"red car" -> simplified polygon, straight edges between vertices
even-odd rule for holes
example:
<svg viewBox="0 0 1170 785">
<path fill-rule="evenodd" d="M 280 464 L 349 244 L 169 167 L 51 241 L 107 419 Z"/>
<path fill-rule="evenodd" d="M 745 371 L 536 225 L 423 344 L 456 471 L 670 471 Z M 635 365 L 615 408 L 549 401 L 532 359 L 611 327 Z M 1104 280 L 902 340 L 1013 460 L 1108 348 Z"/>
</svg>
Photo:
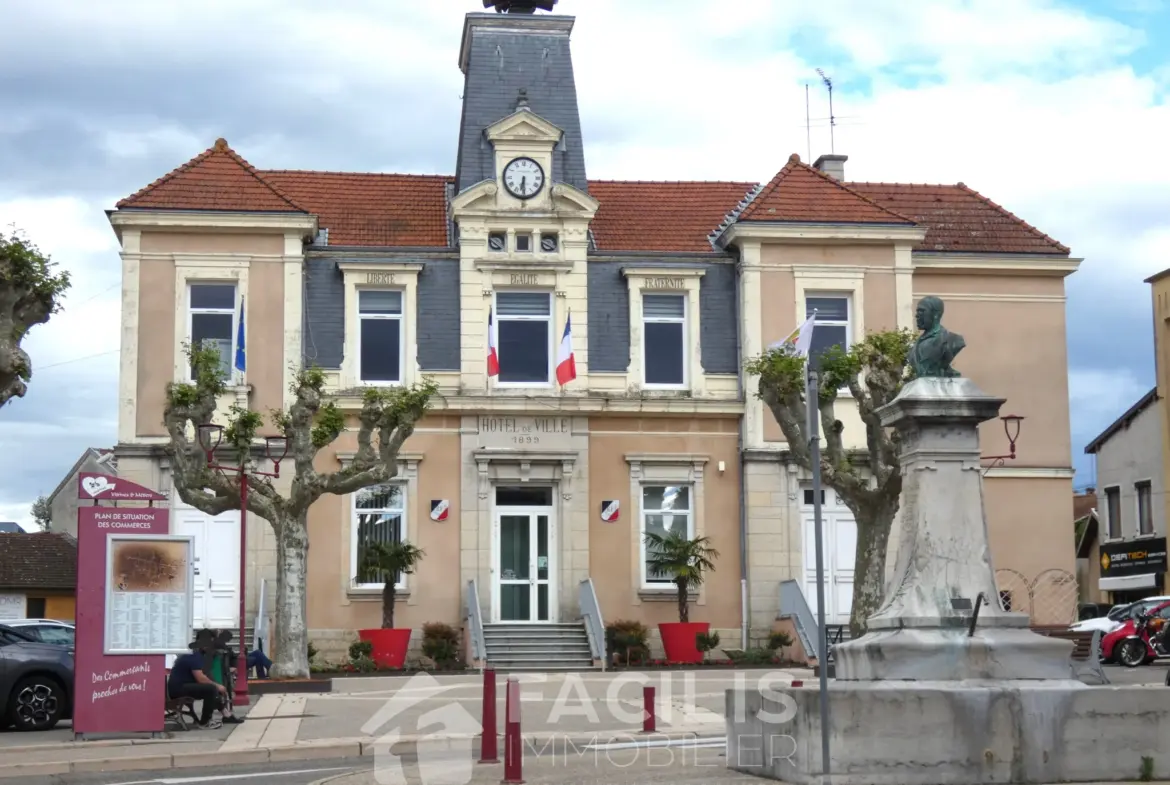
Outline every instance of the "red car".
<svg viewBox="0 0 1170 785">
<path fill-rule="evenodd" d="M 1160 637 L 1162 625 L 1170 623 L 1170 601 L 1159 604 L 1137 618 L 1125 621 L 1120 627 L 1104 636 L 1101 643 L 1101 657 L 1104 662 L 1115 662 L 1130 667 L 1135 667 L 1160 658 L 1170 657 L 1170 652 L 1162 648 L 1160 640 L 1152 640 Z"/>
</svg>

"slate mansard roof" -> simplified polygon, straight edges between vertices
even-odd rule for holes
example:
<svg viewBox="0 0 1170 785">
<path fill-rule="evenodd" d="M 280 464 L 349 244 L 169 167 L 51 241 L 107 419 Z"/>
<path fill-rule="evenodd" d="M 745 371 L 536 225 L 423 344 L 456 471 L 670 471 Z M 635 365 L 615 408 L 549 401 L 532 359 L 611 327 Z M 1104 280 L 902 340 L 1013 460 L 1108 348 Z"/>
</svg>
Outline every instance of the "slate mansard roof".
<svg viewBox="0 0 1170 785">
<path fill-rule="evenodd" d="M 76 540 L 67 534 L 57 533 L 26 533 L 16 534 L 2 533 L 0 537 L 0 589 L 61 590 L 73 590 L 76 586 L 77 551 Z"/>
<path fill-rule="evenodd" d="M 1068 248 L 962 183 L 943 185 L 838 182 L 792 156 L 772 180 L 765 184 L 731 181 L 587 181 L 589 193 L 601 203 L 591 227 L 597 251 L 712 252 L 720 228 L 734 222 L 918 225 L 928 230 L 918 250 L 936 252 L 1069 255 Z M 117 204 L 118 209 L 181 210 L 315 214 L 331 245 L 382 247 L 451 247 L 447 209 L 456 184 L 452 176 L 430 175 L 257 170 L 220 138 L 211 148 Z"/>
</svg>

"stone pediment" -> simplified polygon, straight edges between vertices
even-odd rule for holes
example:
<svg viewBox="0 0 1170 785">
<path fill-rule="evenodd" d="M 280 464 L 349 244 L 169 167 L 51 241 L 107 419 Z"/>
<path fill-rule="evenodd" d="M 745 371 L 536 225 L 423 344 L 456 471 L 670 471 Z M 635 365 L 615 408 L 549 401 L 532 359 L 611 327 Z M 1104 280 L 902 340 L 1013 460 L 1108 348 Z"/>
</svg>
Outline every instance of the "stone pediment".
<svg viewBox="0 0 1170 785">
<path fill-rule="evenodd" d="M 551 209 L 523 209 L 524 214 L 536 217 L 563 218 L 581 218 L 591 220 L 601 204 L 588 194 L 566 183 L 555 183 L 551 189 Z M 500 204 L 500 188 L 496 180 L 485 180 L 470 187 L 455 196 L 451 202 L 451 216 L 472 215 L 486 215 L 506 210 L 514 213 L 517 208 L 503 208 Z"/>
<path fill-rule="evenodd" d="M 488 139 L 494 143 L 502 141 L 544 142 L 551 145 L 559 142 L 564 132 L 560 128 L 526 108 L 522 108 L 486 128 L 484 133 Z"/>
</svg>

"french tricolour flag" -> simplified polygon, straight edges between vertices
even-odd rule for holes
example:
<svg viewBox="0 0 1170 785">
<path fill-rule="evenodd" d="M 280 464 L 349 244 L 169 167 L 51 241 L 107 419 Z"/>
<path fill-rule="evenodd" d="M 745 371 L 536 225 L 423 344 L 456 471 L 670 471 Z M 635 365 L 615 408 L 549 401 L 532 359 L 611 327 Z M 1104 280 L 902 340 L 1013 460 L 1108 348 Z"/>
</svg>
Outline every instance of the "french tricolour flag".
<svg viewBox="0 0 1170 785">
<path fill-rule="evenodd" d="M 566 317 L 566 326 L 558 350 L 556 372 L 557 383 L 563 386 L 576 378 L 575 359 L 572 346 L 571 323 L 571 313 Z"/>
<path fill-rule="evenodd" d="M 492 308 L 489 308 L 488 337 L 487 372 L 489 377 L 498 375 L 500 370 L 497 343 L 497 335 Z"/>
</svg>

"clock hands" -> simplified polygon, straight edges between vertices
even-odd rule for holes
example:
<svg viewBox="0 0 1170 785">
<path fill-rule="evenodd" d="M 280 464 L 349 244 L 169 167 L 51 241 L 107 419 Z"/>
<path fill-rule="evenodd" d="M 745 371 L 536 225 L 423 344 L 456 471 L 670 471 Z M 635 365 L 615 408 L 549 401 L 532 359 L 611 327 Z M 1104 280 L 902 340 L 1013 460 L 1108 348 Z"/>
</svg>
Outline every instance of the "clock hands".
<svg viewBox="0 0 1170 785">
<path fill-rule="evenodd" d="M 519 190 L 522 194 L 526 193 L 526 176 L 522 176 Z"/>
</svg>

